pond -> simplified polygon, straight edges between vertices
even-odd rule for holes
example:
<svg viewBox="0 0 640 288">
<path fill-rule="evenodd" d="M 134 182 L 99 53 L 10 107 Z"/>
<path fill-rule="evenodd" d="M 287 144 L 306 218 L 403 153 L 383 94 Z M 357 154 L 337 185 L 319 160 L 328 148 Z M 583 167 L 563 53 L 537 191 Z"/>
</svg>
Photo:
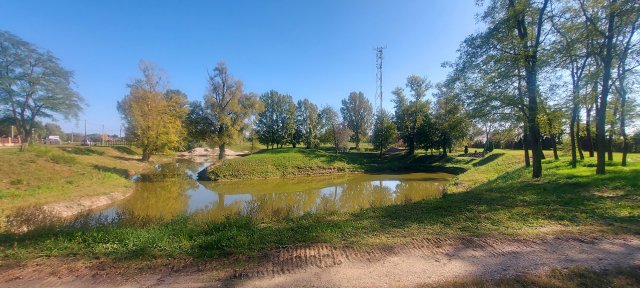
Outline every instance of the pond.
<svg viewBox="0 0 640 288">
<path fill-rule="evenodd" d="M 179 160 L 174 163 L 158 165 L 155 172 L 134 177 L 135 190 L 131 196 L 105 207 L 78 216 L 71 221 L 75 225 L 96 225 L 115 222 L 127 224 L 160 222 L 184 215 L 205 219 L 220 219 L 242 215 L 260 219 L 267 219 L 330 211 L 341 211 L 352 212 L 371 207 L 399 204 L 440 197 L 453 174 L 443 173 L 367 174 L 357 174 L 279 179 L 247 180 L 222 182 L 196 181 L 197 173 L 208 165 L 187 160 Z"/>
<path fill-rule="evenodd" d="M 142 176 L 135 180 L 135 192 L 129 197 L 103 210 L 96 212 L 105 218 L 120 217 L 128 217 L 136 219 L 151 219 L 166 220 L 185 214 L 208 218 L 219 218 L 236 215 L 247 215 L 260 219 L 329 211 L 355 211 L 370 207 L 407 203 L 441 196 L 452 175 L 444 173 L 369 174 L 359 174 L 281 179 L 250 180 L 221 182 L 196 181 L 196 173 L 207 165 L 186 161 L 179 161 L 175 163 L 158 166 L 156 173 Z"/>
</svg>

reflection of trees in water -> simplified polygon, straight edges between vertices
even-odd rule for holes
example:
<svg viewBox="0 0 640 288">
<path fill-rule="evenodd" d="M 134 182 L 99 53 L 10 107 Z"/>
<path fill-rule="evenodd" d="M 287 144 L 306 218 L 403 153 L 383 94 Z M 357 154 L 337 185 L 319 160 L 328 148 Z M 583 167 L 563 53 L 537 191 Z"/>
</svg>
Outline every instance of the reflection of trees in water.
<svg viewBox="0 0 640 288">
<path fill-rule="evenodd" d="M 126 222 L 147 221 L 167 220 L 185 213 L 188 207 L 188 197 L 184 192 L 198 187 L 197 182 L 189 177 L 185 172 L 185 168 L 186 163 L 178 162 L 167 164 L 159 165 L 158 169 L 153 173 L 142 175 L 135 184 L 135 192 L 128 198 L 118 205 L 121 220 Z"/>
<path fill-rule="evenodd" d="M 320 190 L 311 190 L 307 191 L 288 193 L 271 193 L 254 195 L 251 201 L 247 202 L 245 208 L 245 213 L 250 216 L 259 219 L 267 219 L 278 218 L 288 216 L 298 216 L 304 213 L 312 211 L 316 205 L 316 200 L 320 194 Z"/>
<path fill-rule="evenodd" d="M 339 204 L 340 210 L 349 212 L 358 210 L 370 207 L 371 202 L 370 199 L 371 192 L 373 189 L 373 184 L 369 181 L 364 182 L 362 181 L 349 181 L 342 186 L 342 192 L 339 199 Z"/>
<path fill-rule="evenodd" d="M 393 191 L 388 187 L 383 185 L 381 180 L 378 184 L 372 185 L 372 189 L 370 193 L 370 205 L 374 207 L 389 205 L 393 204 L 394 199 L 393 196 Z"/>
<path fill-rule="evenodd" d="M 410 203 L 426 199 L 436 198 L 442 196 L 442 184 L 438 182 L 418 181 L 408 181 L 406 182 L 402 182 L 396 185 L 395 189 L 396 192 L 395 204 Z"/>
<path fill-rule="evenodd" d="M 340 190 L 342 186 L 336 186 L 330 187 L 333 193 L 325 194 L 320 194 L 320 198 L 317 200 L 317 204 L 315 208 L 315 212 L 326 212 L 335 211 L 339 210 L 339 195 L 341 192 Z"/>
</svg>

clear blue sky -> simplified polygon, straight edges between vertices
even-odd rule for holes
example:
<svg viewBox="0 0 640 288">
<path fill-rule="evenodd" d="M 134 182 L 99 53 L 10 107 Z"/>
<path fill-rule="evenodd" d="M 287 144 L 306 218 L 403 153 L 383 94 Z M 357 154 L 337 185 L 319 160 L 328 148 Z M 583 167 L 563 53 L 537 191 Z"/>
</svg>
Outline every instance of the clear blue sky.
<svg viewBox="0 0 640 288">
<path fill-rule="evenodd" d="M 350 91 L 361 91 L 373 101 L 376 79 L 374 46 L 386 45 L 383 74 L 384 82 L 385 108 L 391 109 L 390 92 L 395 86 L 403 86 L 407 75 L 414 74 L 428 77 L 434 83 L 443 80 L 447 71 L 439 66 L 443 61 L 454 60 L 459 43 L 468 35 L 478 30 L 475 19 L 478 9 L 474 0 L 356 1 L 345 0 L 291 1 L 86 1 L 51 1 L 3 0 L 0 4 L 0 29 L 8 31 L 55 54 L 66 68 L 75 71 L 76 89 L 86 99 L 88 106 L 78 122 L 58 122 L 66 131 L 83 129 L 83 119 L 87 120 L 89 133 L 100 132 L 103 123 L 107 133 L 117 134 L 121 121 L 115 103 L 128 93 L 126 84 L 139 75 L 137 64 L 142 59 L 155 63 L 167 73 L 171 87 L 185 92 L 191 100 L 201 100 L 206 90 L 207 73 L 220 61 L 225 61 L 233 75 L 244 82 L 246 91 L 260 94 L 270 89 L 291 94 L 295 100 L 307 98 L 320 106 L 327 104 L 337 108 Z"/>
</svg>

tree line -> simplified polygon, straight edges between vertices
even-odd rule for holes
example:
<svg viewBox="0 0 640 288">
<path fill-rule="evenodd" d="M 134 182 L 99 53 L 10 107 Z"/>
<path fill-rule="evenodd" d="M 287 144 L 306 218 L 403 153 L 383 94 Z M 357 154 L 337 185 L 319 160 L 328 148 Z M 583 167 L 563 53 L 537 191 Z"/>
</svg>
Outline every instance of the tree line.
<svg viewBox="0 0 640 288">
<path fill-rule="evenodd" d="M 555 142 L 567 131 L 570 139 L 571 165 L 576 168 L 577 157 L 584 158 L 579 141 L 585 140 L 591 157 L 596 151 L 597 161 L 596 174 L 605 174 L 606 153 L 610 162 L 613 157 L 613 141 L 619 136 L 622 140 L 622 166 L 626 165 L 631 140 L 626 130 L 630 122 L 638 117 L 637 104 L 630 94 L 637 91 L 637 69 L 640 64 L 639 39 L 637 32 L 640 13 L 640 2 L 632 0 L 493 0 L 481 2 L 487 9 L 478 16 L 486 28 L 482 31 L 468 36 L 460 46 L 458 58 L 448 66 L 453 69 L 444 84 L 463 98 L 473 118 L 485 125 L 492 123 L 508 126 L 520 126 L 525 149 L 526 166 L 531 165 L 533 178 L 542 177 L 542 141 L 546 136 Z"/>
</svg>

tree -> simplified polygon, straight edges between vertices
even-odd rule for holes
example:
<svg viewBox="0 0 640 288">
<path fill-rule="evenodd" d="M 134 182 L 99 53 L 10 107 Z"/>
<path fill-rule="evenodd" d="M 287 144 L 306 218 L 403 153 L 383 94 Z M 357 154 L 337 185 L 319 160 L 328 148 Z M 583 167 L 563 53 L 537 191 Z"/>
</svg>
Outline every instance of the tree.
<svg viewBox="0 0 640 288">
<path fill-rule="evenodd" d="M 53 123 L 46 123 L 44 126 L 46 136 L 64 136 L 64 132 L 63 132 L 61 127 L 57 124 Z"/>
<path fill-rule="evenodd" d="M 552 147 L 554 156 L 554 160 L 559 160 L 559 156 L 557 150 L 557 142 L 563 132 L 564 122 L 564 115 L 563 111 L 559 109 L 555 109 L 547 107 L 542 107 L 542 112 L 538 117 L 538 121 L 540 124 L 542 134 L 548 137 L 552 142 Z"/>
<path fill-rule="evenodd" d="M 256 132 L 259 142 L 269 147 L 281 146 L 288 143 L 299 143 L 294 140 L 295 136 L 295 105 L 290 95 L 281 94 L 274 89 L 261 95 L 260 100 L 264 108 L 258 115 L 258 120 L 256 126 Z"/>
<path fill-rule="evenodd" d="M 334 125 L 332 129 L 333 131 L 334 146 L 336 150 L 336 153 L 343 152 L 347 152 L 349 149 L 349 141 L 352 137 L 354 133 L 345 122 Z"/>
<path fill-rule="evenodd" d="M 339 122 L 339 116 L 337 112 L 330 106 L 325 106 L 319 111 L 320 123 L 320 137 L 319 139 L 321 143 L 325 144 L 329 143 L 334 144 L 334 128 Z"/>
<path fill-rule="evenodd" d="M 319 139 L 319 131 L 321 123 L 318 107 L 307 99 L 299 100 L 296 107 L 296 127 L 300 132 L 302 136 L 302 142 L 305 144 L 306 148 L 317 148 L 320 142 Z"/>
<path fill-rule="evenodd" d="M 371 138 L 371 142 L 374 148 L 379 151 L 379 156 L 381 157 L 384 150 L 389 148 L 396 140 L 397 136 L 396 128 L 391 115 L 381 108 L 376 115 L 374 123 L 373 132 Z"/>
<path fill-rule="evenodd" d="M 153 154 L 167 150 L 180 148 L 186 134 L 183 121 L 188 112 L 186 95 L 178 90 L 165 90 L 166 84 L 162 75 L 154 65 L 140 60 L 139 67 L 143 77 L 135 80 L 128 85 L 130 92 L 117 105 L 119 111 L 126 126 L 126 132 L 142 150 L 142 161 L 149 161 Z"/>
<path fill-rule="evenodd" d="M 557 35 L 552 46 L 555 53 L 559 56 L 558 62 L 559 66 L 568 71 L 571 82 L 570 101 L 571 113 L 569 127 L 569 131 L 571 151 L 571 164 L 572 168 L 577 168 L 577 155 L 576 151 L 580 147 L 578 141 L 580 133 L 580 96 L 584 85 L 586 73 L 592 59 L 592 54 L 589 50 L 589 33 L 584 29 L 579 20 L 582 16 L 578 8 L 570 4 L 563 6 L 558 20 L 552 21 L 553 27 Z"/>
<path fill-rule="evenodd" d="M 73 82 L 73 73 L 60 65 L 59 60 L 50 51 L 43 51 L 31 44 L 8 32 L 0 30 L 0 114 L 8 114 L 14 118 L 16 127 L 23 141 L 20 150 L 24 151 L 30 141 L 38 119 L 54 119 L 59 116 L 67 120 L 73 118 L 77 118 L 82 109 L 84 99 L 71 87 Z"/>
<path fill-rule="evenodd" d="M 597 155 L 596 174 L 605 174 L 606 135 L 606 119 L 608 99 L 611 90 L 612 82 L 612 74 L 616 58 L 616 55 L 621 55 L 625 48 L 616 52 L 616 47 L 624 47 L 627 39 L 634 39 L 635 26 L 638 21 L 638 14 L 640 13 L 639 4 L 633 0 L 612 0 L 590 1 L 578 0 L 579 7 L 584 17 L 584 23 L 593 35 L 594 42 L 593 53 L 602 64 L 602 71 L 600 83 L 601 87 L 599 96 L 596 102 L 596 141 Z M 616 60 L 623 60 L 624 56 Z M 629 38 L 625 35 L 631 35 Z"/>
<path fill-rule="evenodd" d="M 217 145 L 219 149 L 219 159 L 225 159 L 225 146 L 235 142 L 246 128 L 248 123 L 245 120 L 255 113 L 257 105 L 257 99 L 250 94 L 243 93 L 243 83 L 232 76 L 224 62 L 219 62 L 213 70 L 213 75 L 210 74 L 208 81 L 209 87 L 204 99 L 205 106 L 214 117 L 216 126 L 215 131 L 211 139 L 213 145 Z"/>
<path fill-rule="evenodd" d="M 398 131 L 400 137 L 408 147 L 408 154 L 413 156 L 417 144 L 418 130 L 425 120 L 425 117 L 428 117 L 430 102 L 424 99 L 426 93 L 432 86 L 430 82 L 425 78 L 416 75 L 412 75 L 407 78 L 406 86 L 411 93 L 411 101 L 406 97 L 402 88 L 396 87 L 392 93 L 394 95 L 395 113 L 394 117 Z"/>
<path fill-rule="evenodd" d="M 443 157 L 447 157 L 447 149 L 453 146 L 455 142 L 464 140 L 468 133 L 470 126 L 470 122 L 466 115 L 462 99 L 457 95 L 441 88 L 438 94 L 438 98 L 436 102 L 436 106 L 433 117 L 433 121 L 437 132 L 439 144 L 443 152 Z"/>
<path fill-rule="evenodd" d="M 353 133 L 352 138 L 356 145 L 355 149 L 360 149 L 360 144 L 367 136 L 371 128 L 372 122 L 372 107 L 370 101 L 366 98 L 362 92 L 351 92 L 347 98 L 342 100 L 342 106 L 340 110 L 342 115 L 343 120 L 345 123 Z"/>
<path fill-rule="evenodd" d="M 194 101 L 189 104 L 189 110 L 185 118 L 185 125 L 190 146 L 191 146 L 199 142 L 205 142 L 210 143 L 215 135 L 217 126 L 215 122 L 215 117 L 211 114 L 209 110 L 205 108 L 202 102 L 198 101 Z"/>
</svg>

